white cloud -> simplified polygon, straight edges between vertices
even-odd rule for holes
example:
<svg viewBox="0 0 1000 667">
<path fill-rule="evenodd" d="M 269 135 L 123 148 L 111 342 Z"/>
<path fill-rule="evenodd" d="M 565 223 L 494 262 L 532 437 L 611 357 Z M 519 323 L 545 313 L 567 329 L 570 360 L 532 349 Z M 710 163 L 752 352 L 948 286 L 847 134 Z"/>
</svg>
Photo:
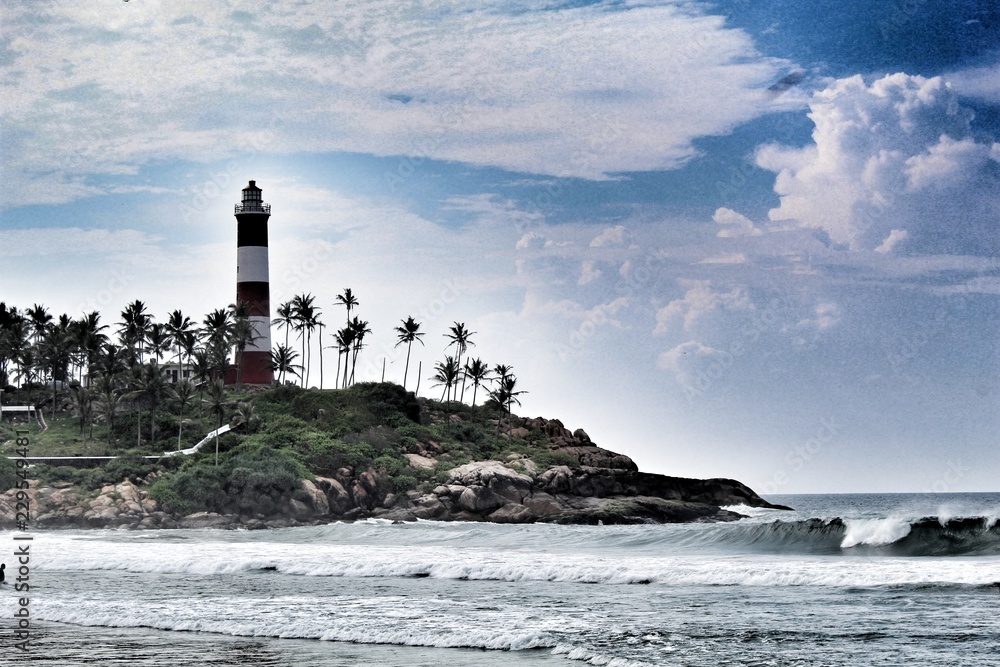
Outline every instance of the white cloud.
<svg viewBox="0 0 1000 667">
<path fill-rule="evenodd" d="M 584 261 L 581 267 L 581 275 L 576 284 L 583 286 L 593 282 L 602 276 L 602 271 L 596 267 L 594 261 Z"/>
<path fill-rule="evenodd" d="M 860 76 L 835 81 L 815 95 L 810 105 L 814 143 L 801 148 L 761 147 L 757 153 L 757 165 L 777 173 L 775 191 L 781 198 L 780 206 L 769 211 L 770 220 L 823 231 L 833 243 L 856 250 L 880 248 L 895 230 L 894 243 L 908 235 L 907 251 L 922 253 L 939 252 L 942 242 L 970 253 L 991 253 L 1000 245 L 994 222 L 1000 210 L 995 194 L 1000 183 L 986 166 L 996 148 L 973 138 L 970 123 L 973 114 L 959 105 L 956 95 L 944 79 L 894 74 L 867 85 Z"/>
<path fill-rule="evenodd" d="M 692 139 L 724 132 L 769 110 L 799 106 L 792 95 L 768 102 L 760 93 L 785 64 L 759 55 L 747 33 L 726 26 L 725 17 L 704 15 L 692 6 L 599 6 L 513 12 L 505 3 L 457 5 L 356 1 L 254 5 L 253 12 L 231 11 L 225 4 L 178 0 L 170 3 L 122 3 L 112 8 L 68 3 L 47 3 L 45 12 L 17 4 L 5 8 L 5 25 L 12 36 L 4 79 L 17 82 L 17 95 L 9 96 L 3 119 L 11 140 L 5 150 L 5 181 L 20 184 L 6 205 L 67 200 L 87 194 L 77 179 L 97 174 L 130 172 L 152 159 L 216 160 L 251 154 L 338 151 L 437 158 L 540 174 L 602 178 L 617 172 L 673 168 L 695 155 Z M 47 189 L 29 187 L 31 180 L 55 172 Z"/>
<path fill-rule="evenodd" d="M 534 232 L 527 232 L 520 237 L 515 246 L 517 250 L 523 250 L 531 248 L 545 247 L 546 243 L 544 237 Z"/>
<path fill-rule="evenodd" d="M 619 245 L 624 244 L 625 228 L 622 224 L 617 226 L 606 228 L 597 236 L 590 241 L 590 247 L 601 247 L 615 245 Z"/>
<path fill-rule="evenodd" d="M 723 207 L 716 210 L 713 216 L 713 221 L 724 227 L 717 233 L 717 237 L 726 238 L 753 236 L 758 236 L 763 233 L 754 226 L 753 222 L 743 215 L 728 208 Z"/>
<path fill-rule="evenodd" d="M 722 309 L 731 311 L 750 310 L 753 305 L 745 288 L 738 286 L 725 292 L 712 288 L 710 281 L 687 281 L 690 287 L 683 298 L 671 301 L 656 313 L 656 326 L 653 334 L 664 334 L 677 330 L 677 324 L 681 323 L 684 331 L 692 332 L 699 321 L 714 312 Z"/>
<path fill-rule="evenodd" d="M 745 264 L 747 261 L 746 255 L 742 253 L 731 253 L 728 254 L 713 256 L 699 261 L 698 264 L 703 264 L 707 265 L 716 264 Z"/>
<path fill-rule="evenodd" d="M 838 304 L 831 302 L 820 302 L 815 305 L 813 317 L 804 319 L 799 322 L 797 326 L 801 329 L 813 329 L 817 331 L 824 331 L 838 324 L 841 320 L 841 310 Z"/>
<path fill-rule="evenodd" d="M 880 245 L 875 248 L 875 252 L 882 254 L 888 254 L 901 242 L 905 240 L 910 235 L 904 230 L 896 229 L 892 229 L 889 234 Z"/>
<path fill-rule="evenodd" d="M 658 368 L 672 372 L 679 383 L 686 385 L 690 383 L 693 370 L 699 366 L 704 360 L 720 356 L 723 352 L 693 340 L 689 340 L 680 344 L 673 348 L 660 354 L 657 359 Z"/>
</svg>

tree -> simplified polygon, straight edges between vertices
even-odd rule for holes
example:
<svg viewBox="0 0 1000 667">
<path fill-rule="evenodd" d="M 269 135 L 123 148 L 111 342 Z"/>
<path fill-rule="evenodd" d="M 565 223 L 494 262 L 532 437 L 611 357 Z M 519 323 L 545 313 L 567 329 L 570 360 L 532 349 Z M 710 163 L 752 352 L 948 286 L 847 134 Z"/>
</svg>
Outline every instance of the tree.
<svg viewBox="0 0 1000 667">
<path fill-rule="evenodd" d="M 473 408 L 476 404 L 476 398 L 478 387 L 482 385 L 488 378 L 490 372 L 488 366 L 481 361 L 478 357 L 467 362 L 464 371 L 465 376 L 472 380 L 474 388 L 473 398 L 472 402 Z"/>
<path fill-rule="evenodd" d="M 48 373 L 52 391 L 52 414 L 54 419 L 56 409 L 58 384 L 68 382 L 68 369 L 72 359 L 73 338 L 69 330 L 70 319 L 64 314 L 57 323 L 47 325 L 42 334 L 41 340 L 36 345 L 37 353 L 35 357 L 36 368 L 44 373 Z"/>
<path fill-rule="evenodd" d="M 178 435 L 177 448 L 181 449 L 181 440 L 184 421 L 184 414 L 189 406 L 193 404 L 196 390 L 193 383 L 187 379 L 180 379 L 173 387 L 173 392 L 171 398 L 171 407 L 175 409 L 178 420 Z"/>
<path fill-rule="evenodd" d="M 97 394 L 95 405 L 95 413 L 103 416 L 107 427 L 107 433 L 108 445 L 111 445 L 115 418 L 121 395 L 120 383 L 117 375 L 107 374 L 102 374 L 97 379 L 95 386 Z"/>
<path fill-rule="evenodd" d="M 301 377 L 303 387 L 307 386 L 310 360 L 307 351 L 311 346 L 311 333 L 316 324 L 315 297 L 309 293 L 293 296 L 292 305 L 296 329 L 299 333 L 302 344 L 301 358 L 303 359 L 304 371 Z"/>
<path fill-rule="evenodd" d="M 211 413 L 217 416 L 217 424 L 215 438 L 215 465 L 218 466 L 218 429 L 221 428 L 222 420 L 226 413 L 228 406 L 228 397 L 223 380 L 214 380 L 209 384 L 208 391 L 208 395 L 203 401 Z"/>
<path fill-rule="evenodd" d="M 455 322 L 453 326 L 450 328 L 449 333 L 443 334 L 452 341 L 446 347 L 456 346 L 458 352 L 457 357 L 457 364 L 460 369 L 462 367 L 461 360 L 469 345 L 474 345 L 470 338 L 475 332 L 468 331 L 463 323 Z M 464 376 L 462 380 L 461 400 L 464 400 Z"/>
<path fill-rule="evenodd" d="M 189 317 L 183 315 L 182 311 L 178 309 L 173 311 L 169 314 L 166 326 L 167 331 L 174 345 L 177 352 L 177 362 L 180 370 L 178 377 L 184 379 L 183 353 L 187 353 L 190 359 L 189 347 L 186 342 L 189 338 L 193 340 L 194 336 L 190 335 L 193 324 Z"/>
<path fill-rule="evenodd" d="M 45 332 L 49 324 L 52 320 L 52 317 L 44 306 L 38 304 L 35 304 L 25 312 L 30 322 L 33 333 L 34 343 L 38 344 L 42 336 Z"/>
<path fill-rule="evenodd" d="M 496 388 L 490 392 L 490 398 L 497 402 L 501 407 L 506 409 L 508 417 L 509 437 L 512 432 L 512 413 L 511 408 L 514 403 L 521 405 L 518 396 L 522 395 L 529 392 L 516 390 L 516 379 L 513 375 L 509 373 L 510 367 L 506 366 L 507 372 L 496 379 Z M 498 418 L 496 440 L 499 441 L 500 420 Z"/>
<path fill-rule="evenodd" d="M 432 386 L 439 386 L 443 385 L 445 388 L 442 394 L 441 402 L 452 400 L 451 394 L 451 390 L 457 383 L 460 373 L 458 363 L 454 356 L 446 356 L 444 362 L 438 362 L 435 366 L 435 375 L 431 378 L 438 381 Z"/>
<path fill-rule="evenodd" d="M 122 323 L 118 331 L 121 343 L 129 350 L 133 359 L 138 359 L 139 364 L 143 363 L 143 347 L 152 318 L 146 311 L 146 306 L 141 300 L 137 300 L 127 306 L 121 313 Z"/>
<path fill-rule="evenodd" d="M 208 353 L 208 358 L 211 364 L 214 377 L 224 377 L 228 363 L 228 359 L 232 330 L 232 323 L 230 313 L 224 309 L 217 309 L 207 314 L 203 321 L 202 336 L 205 341 L 205 348 Z"/>
<path fill-rule="evenodd" d="M 255 327 L 249 315 L 249 305 L 242 301 L 229 305 L 229 312 L 231 324 L 229 328 L 229 345 L 235 346 L 236 352 L 236 382 L 239 386 L 242 381 L 243 360 L 246 347 L 254 342 L 258 337 Z"/>
<path fill-rule="evenodd" d="M 340 357 L 344 355 L 344 370 L 343 387 L 346 388 L 347 384 L 347 376 L 349 365 L 349 354 L 353 345 L 354 333 L 350 326 L 338 330 L 335 336 L 335 341 L 338 352 L 338 366 L 337 375 L 338 379 L 337 384 L 340 388 Z"/>
<path fill-rule="evenodd" d="M 364 337 L 371 332 L 367 321 L 361 321 L 358 317 L 354 317 L 349 324 L 349 328 L 352 333 L 352 340 L 353 344 L 351 352 L 352 356 L 351 361 L 351 375 L 350 373 L 351 384 L 354 384 L 355 373 L 357 357 L 363 346 Z"/>
<path fill-rule="evenodd" d="M 335 299 L 336 303 L 345 306 L 347 311 L 346 320 L 349 326 L 351 319 L 351 309 L 359 305 L 359 302 L 350 288 L 345 288 L 342 293 L 336 296 Z"/>
<path fill-rule="evenodd" d="M 74 323 L 76 343 L 82 354 L 81 375 L 85 367 L 87 378 L 87 385 L 92 384 L 96 359 L 102 349 L 108 342 L 108 337 L 101 332 L 108 327 L 100 324 L 100 315 L 96 310 L 86 314 Z"/>
<path fill-rule="evenodd" d="M 132 390 L 125 395 L 125 399 L 135 402 L 138 412 L 142 404 L 147 406 L 150 412 L 150 443 L 156 443 L 156 411 L 165 399 L 173 395 L 173 390 L 165 380 L 162 370 L 156 361 L 149 362 L 134 368 L 131 382 Z M 137 418 L 137 430 L 141 431 L 138 420 Z M 142 438 L 137 436 L 137 440 Z"/>
<path fill-rule="evenodd" d="M 421 339 L 425 333 L 419 331 L 421 324 L 417 322 L 411 316 L 402 321 L 402 325 L 395 328 L 397 334 L 397 342 L 395 348 L 402 344 L 407 344 L 407 352 L 406 363 L 404 371 L 404 378 L 403 387 L 406 387 L 411 348 L 414 341 L 420 342 L 421 345 L 425 345 Z"/>
<path fill-rule="evenodd" d="M 270 364 L 272 371 L 278 373 L 279 383 L 284 383 L 286 377 L 289 372 L 294 375 L 298 375 L 297 369 L 302 369 L 301 365 L 294 364 L 295 359 L 298 357 L 298 353 L 286 346 L 280 345 L 271 351 L 271 360 Z"/>
<path fill-rule="evenodd" d="M 288 338 L 290 329 L 295 325 L 295 314 L 292 301 L 287 301 L 280 304 L 276 311 L 278 316 L 271 321 L 273 325 L 285 328 L 285 347 L 289 347 L 289 342 Z"/>
<path fill-rule="evenodd" d="M 146 333 L 146 349 L 153 355 L 156 362 L 160 363 L 164 354 L 171 344 L 172 340 L 167 326 L 159 323 L 151 323 Z"/>
<path fill-rule="evenodd" d="M 90 389 L 75 382 L 70 386 L 71 392 L 73 414 L 78 418 L 79 434 L 87 439 L 92 436 L 93 426 L 93 406 L 96 399 Z M 90 427 L 88 435 L 87 430 L 88 425 Z"/>
</svg>

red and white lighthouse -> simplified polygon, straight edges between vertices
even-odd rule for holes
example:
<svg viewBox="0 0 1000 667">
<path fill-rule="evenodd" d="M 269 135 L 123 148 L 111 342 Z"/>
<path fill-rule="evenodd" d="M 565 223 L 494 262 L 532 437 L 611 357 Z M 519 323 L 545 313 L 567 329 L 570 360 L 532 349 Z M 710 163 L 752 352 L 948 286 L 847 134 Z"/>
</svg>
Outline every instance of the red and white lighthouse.
<svg viewBox="0 0 1000 667">
<path fill-rule="evenodd" d="M 262 191 L 252 179 L 242 191 L 242 203 L 235 205 L 235 215 L 238 224 L 237 237 L 237 286 L 236 303 L 246 308 L 249 319 L 254 329 L 253 338 L 246 346 L 242 355 L 241 382 L 249 384 L 270 384 L 274 381 L 270 355 L 271 348 L 270 325 L 268 251 L 268 222 L 270 215 L 270 205 L 262 202 Z"/>
</svg>

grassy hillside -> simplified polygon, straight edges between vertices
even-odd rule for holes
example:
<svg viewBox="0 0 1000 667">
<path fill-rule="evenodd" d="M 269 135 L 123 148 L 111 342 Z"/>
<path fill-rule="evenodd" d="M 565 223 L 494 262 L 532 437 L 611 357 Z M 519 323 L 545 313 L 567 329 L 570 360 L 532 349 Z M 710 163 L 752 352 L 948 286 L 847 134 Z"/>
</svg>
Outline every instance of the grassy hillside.
<svg viewBox="0 0 1000 667">
<path fill-rule="evenodd" d="M 124 411 L 117 416 L 113 430 L 103 426 L 81 434 L 75 419 L 70 412 L 58 412 L 45 433 L 30 436 L 32 455 L 91 456 L 114 454 L 124 457 L 101 466 L 38 466 L 33 469 L 42 484 L 70 483 L 88 491 L 129 478 L 139 483 L 153 484 L 152 497 L 180 512 L 207 511 L 269 514 L 282 497 L 296 496 L 298 479 L 318 477 L 355 478 L 366 470 L 388 480 L 393 491 L 428 490 L 447 479 L 449 469 L 472 460 L 504 459 L 529 472 L 555 465 L 580 465 L 576 458 L 551 449 L 546 434 L 529 422 L 514 416 L 509 422 L 502 408 L 494 403 L 476 407 L 418 399 L 398 385 L 366 383 L 343 390 L 309 390 L 288 386 L 232 396 L 230 402 L 234 430 L 219 438 L 219 466 L 215 461 L 215 446 L 211 441 L 197 455 L 149 460 L 140 457 L 178 448 L 180 421 L 184 420 L 179 446 L 189 447 L 216 426 L 217 418 L 193 408 L 178 416 L 164 412 L 157 415 L 157 442 L 137 438 L 136 423 L 149 433 L 149 414 Z M 10 454 L 13 442 L 4 443 L 5 454 Z"/>
</svg>

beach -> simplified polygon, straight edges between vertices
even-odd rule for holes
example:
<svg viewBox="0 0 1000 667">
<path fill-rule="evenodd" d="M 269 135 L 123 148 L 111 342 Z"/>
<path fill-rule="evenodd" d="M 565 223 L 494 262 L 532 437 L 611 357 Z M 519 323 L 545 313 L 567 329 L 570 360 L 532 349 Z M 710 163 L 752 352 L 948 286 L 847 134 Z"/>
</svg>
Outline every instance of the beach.
<svg viewBox="0 0 1000 667">
<path fill-rule="evenodd" d="M 1000 567 L 1000 494 L 778 496 L 768 499 L 797 508 L 794 512 L 743 508 L 751 517 L 735 523 L 613 526 L 511 525 L 425 521 L 402 524 L 376 520 L 274 530 L 37 531 L 32 542 L 31 639 L 18 664 L 284 664 L 489 665 L 493 664 L 718 665 L 997 664 L 1000 624 L 995 615 Z M 2 604 L 12 609 L 14 594 L 7 586 Z"/>
</svg>

